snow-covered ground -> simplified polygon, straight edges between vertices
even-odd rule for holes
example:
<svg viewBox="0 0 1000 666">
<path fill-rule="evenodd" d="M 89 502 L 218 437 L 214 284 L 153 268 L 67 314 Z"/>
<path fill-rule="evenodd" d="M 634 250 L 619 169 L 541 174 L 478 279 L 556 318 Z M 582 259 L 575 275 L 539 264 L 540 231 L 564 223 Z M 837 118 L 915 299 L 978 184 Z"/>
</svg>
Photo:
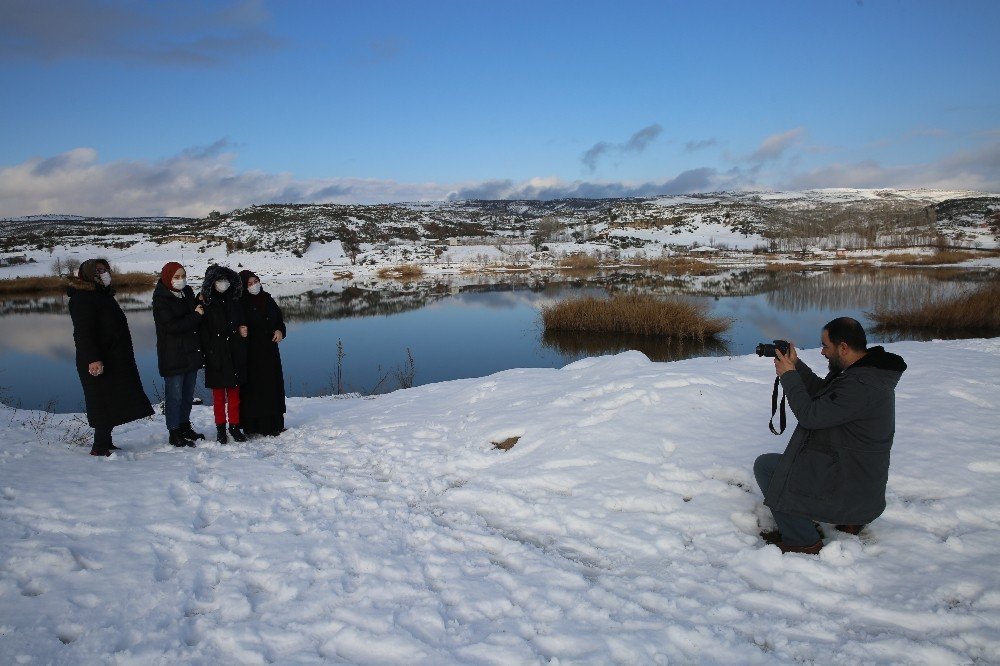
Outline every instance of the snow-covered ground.
<svg viewBox="0 0 1000 666">
<path fill-rule="evenodd" d="M 0 410 L 0 663 L 312 663 L 330 660 L 369 664 L 662 663 L 909 663 L 964 664 L 1000 662 L 1000 339 L 890 344 L 910 365 L 897 390 L 897 431 L 885 514 L 857 538 L 824 527 L 827 545 L 818 557 L 781 553 L 757 535 L 772 524 L 750 470 L 758 453 L 782 450 L 788 437 L 771 437 L 766 427 L 773 370 L 769 360 L 742 356 L 653 364 L 637 352 L 583 360 L 561 369 L 510 370 L 485 378 L 434 384 L 369 399 L 290 399 L 289 430 L 279 438 L 177 451 L 165 445 L 162 416 L 121 427 L 115 442 L 126 451 L 101 460 L 66 442 L 79 432 L 79 416 Z M 210 408 L 196 407 L 195 427 L 211 429 Z M 825 365 L 817 350 L 806 350 L 802 357 L 819 371 Z M 507 453 L 490 444 L 514 436 L 521 438 Z"/>
</svg>

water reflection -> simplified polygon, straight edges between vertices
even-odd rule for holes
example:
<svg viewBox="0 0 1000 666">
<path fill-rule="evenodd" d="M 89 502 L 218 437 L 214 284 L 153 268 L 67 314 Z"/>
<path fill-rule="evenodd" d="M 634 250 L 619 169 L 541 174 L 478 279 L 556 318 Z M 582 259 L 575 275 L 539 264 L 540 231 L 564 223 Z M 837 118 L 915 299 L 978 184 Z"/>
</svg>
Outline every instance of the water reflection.
<svg viewBox="0 0 1000 666">
<path fill-rule="evenodd" d="M 616 353 L 631 350 L 640 351 L 653 361 L 662 362 L 702 356 L 729 355 L 729 346 L 725 341 L 709 340 L 703 342 L 665 338 L 660 336 L 614 335 L 569 331 L 544 331 L 541 343 L 546 347 L 554 349 L 564 356 L 577 358 Z"/>
<path fill-rule="evenodd" d="M 910 332 L 884 333 L 871 329 L 864 312 L 946 295 L 974 287 L 984 279 L 996 279 L 997 273 L 949 270 L 816 271 L 801 273 L 731 270 L 708 276 L 665 275 L 642 271 L 604 270 L 583 276 L 543 273 L 455 276 L 398 283 L 356 281 L 306 290 L 279 284 L 272 285 L 290 330 L 281 348 L 289 396 L 331 393 L 337 364 L 336 342 L 342 340 L 347 355 L 342 366 L 347 390 L 366 391 L 405 360 L 408 348 L 416 361 L 416 384 L 486 375 L 514 367 L 560 367 L 578 358 L 637 349 L 656 362 L 706 355 L 749 354 L 759 342 L 778 338 L 792 340 L 801 347 L 818 347 L 821 326 L 837 315 L 856 316 L 869 328 L 872 342 L 927 337 Z M 65 295 L 0 300 L 0 399 L 38 409 L 54 399 L 59 411 L 81 411 L 82 397 L 73 362 L 72 328 Z M 640 292 L 684 297 L 707 303 L 712 315 L 736 319 L 723 341 L 701 344 L 635 336 L 542 332 L 539 308 L 572 295 L 599 295 L 618 292 Z M 155 340 L 150 291 L 118 294 L 129 321 L 141 376 L 150 399 L 158 399 L 162 384 L 156 369 Z"/>
</svg>

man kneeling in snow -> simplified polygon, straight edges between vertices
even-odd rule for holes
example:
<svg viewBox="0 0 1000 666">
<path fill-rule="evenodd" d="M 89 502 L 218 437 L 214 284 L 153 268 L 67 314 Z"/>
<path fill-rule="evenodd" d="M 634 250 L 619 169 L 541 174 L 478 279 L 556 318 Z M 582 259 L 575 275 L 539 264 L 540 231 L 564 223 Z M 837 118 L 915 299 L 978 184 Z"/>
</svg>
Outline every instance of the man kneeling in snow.
<svg viewBox="0 0 1000 666">
<path fill-rule="evenodd" d="M 894 389 L 906 367 L 902 358 L 879 347 L 868 348 L 864 328 L 853 318 L 842 317 L 829 322 L 822 331 L 822 354 L 829 360 L 829 374 L 822 380 L 799 358 L 793 345 L 786 355 L 777 349 L 774 365 L 790 407 L 799 422 L 783 454 L 762 454 L 754 463 L 754 475 L 764 495 L 764 504 L 771 509 L 782 539 L 777 543 L 782 552 L 818 554 L 824 543 L 813 521 L 835 524 L 838 530 L 855 534 L 884 511 L 886 486 L 895 421 Z"/>
</svg>

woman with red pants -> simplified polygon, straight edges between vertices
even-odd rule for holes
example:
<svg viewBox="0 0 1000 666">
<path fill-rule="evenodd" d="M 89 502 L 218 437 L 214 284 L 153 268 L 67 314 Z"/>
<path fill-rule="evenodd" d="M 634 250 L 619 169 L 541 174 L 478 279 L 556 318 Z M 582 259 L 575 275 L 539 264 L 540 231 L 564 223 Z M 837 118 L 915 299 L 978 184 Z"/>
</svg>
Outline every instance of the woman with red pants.
<svg viewBox="0 0 1000 666">
<path fill-rule="evenodd" d="M 217 265 L 212 265 L 206 271 L 200 297 L 206 309 L 199 330 L 205 362 L 205 386 L 213 390 L 213 402 L 218 441 L 224 444 L 228 442 L 226 422 L 228 417 L 228 433 L 236 442 L 243 442 L 247 439 L 240 426 L 240 385 L 246 382 L 247 347 L 245 339 L 248 334 L 240 301 L 242 286 L 240 278 L 233 270 Z"/>
</svg>

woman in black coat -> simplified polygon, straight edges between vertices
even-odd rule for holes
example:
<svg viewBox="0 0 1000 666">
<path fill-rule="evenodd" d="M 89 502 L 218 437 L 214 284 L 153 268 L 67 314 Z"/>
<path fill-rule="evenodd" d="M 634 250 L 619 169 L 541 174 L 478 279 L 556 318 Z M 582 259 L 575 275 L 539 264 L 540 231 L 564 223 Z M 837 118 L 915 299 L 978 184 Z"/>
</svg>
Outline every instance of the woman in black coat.
<svg viewBox="0 0 1000 666">
<path fill-rule="evenodd" d="M 195 432 L 191 426 L 190 419 L 197 373 L 203 362 L 198 332 L 204 309 L 186 282 L 186 272 L 183 266 L 176 262 L 167 262 L 161 271 L 161 275 L 153 294 L 153 312 L 156 330 L 158 367 L 165 384 L 165 417 L 171 445 L 179 447 L 193 447 L 195 440 L 205 438 L 202 434 Z"/>
<path fill-rule="evenodd" d="M 212 389 L 217 438 L 220 443 L 227 443 L 226 422 L 228 412 L 229 427 L 227 432 L 239 443 L 247 440 L 241 428 L 240 407 L 240 385 L 246 381 L 246 338 L 248 334 L 240 304 L 242 286 L 237 274 L 230 269 L 217 265 L 212 265 L 207 269 L 199 298 L 204 302 L 205 314 L 199 329 L 205 364 L 205 386 Z"/>
<path fill-rule="evenodd" d="M 135 361 L 133 344 L 125 315 L 115 299 L 110 266 L 105 259 L 88 259 L 80 265 L 77 278 L 71 278 L 67 289 L 76 353 L 76 364 L 84 393 L 88 422 L 94 429 L 94 441 L 90 454 L 96 456 L 109 456 L 117 448 L 112 441 L 112 427 L 153 415 L 153 410 L 143 389 Z"/>
<path fill-rule="evenodd" d="M 247 380 L 241 389 L 241 424 L 246 432 L 275 436 L 284 431 L 285 396 L 282 366 L 278 344 L 286 337 L 286 329 L 280 309 L 272 297 L 263 290 L 258 276 L 247 269 L 239 274 L 243 286 L 242 307 L 249 334 L 247 339 L 248 345 Z"/>
</svg>

